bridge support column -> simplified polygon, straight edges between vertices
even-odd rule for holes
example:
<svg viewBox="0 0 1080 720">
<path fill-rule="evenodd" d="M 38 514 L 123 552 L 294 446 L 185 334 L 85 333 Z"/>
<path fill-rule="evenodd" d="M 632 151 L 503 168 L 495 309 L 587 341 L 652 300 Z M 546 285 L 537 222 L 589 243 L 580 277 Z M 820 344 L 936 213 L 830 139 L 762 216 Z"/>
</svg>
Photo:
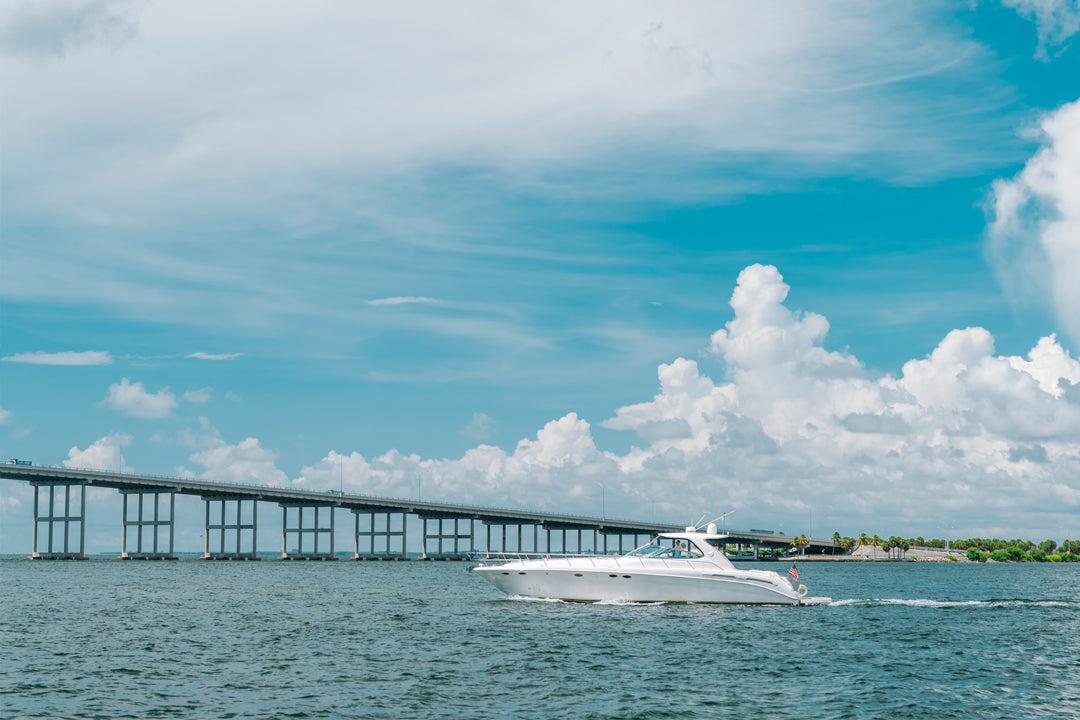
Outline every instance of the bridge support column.
<svg viewBox="0 0 1080 720">
<path fill-rule="evenodd" d="M 174 544 L 175 490 L 171 488 L 125 488 L 120 490 L 123 500 L 122 542 L 120 560 L 176 560 L 174 553 Z M 128 528 L 134 528 L 136 536 L 134 552 L 130 551 Z M 168 496 L 168 518 L 163 520 L 162 495 Z M 164 540 L 161 536 L 161 528 L 167 528 L 168 550 L 164 549 Z M 138 500 L 134 504 L 128 501 L 133 495 Z M 150 538 L 145 538 L 147 528 L 150 532 Z"/>
<path fill-rule="evenodd" d="M 406 545 L 406 512 L 378 512 L 353 509 L 355 524 L 355 541 L 354 560 L 407 560 Z M 393 530 L 393 516 L 400 516 L 400 530 Z M 366 529 L 361 530 L 360 515 L 365 515 L 368 519 Z M 366 552 L 361 551 L 361 538 L 366 538 Z M 379 529 L 377 520 L 379 516 L 383 517 L 383 526 Z M 399 547 L 395 548 L 393 540 L 398 538 Z M 377 543 L 378 538 L 383 543 Z M 379 549 L 378 544 L 384 546 Z"/>
<path fill-rule="evenodd" d="M 235 560 L 254 561 L 259 560 L 257 553 L 257 512 L 258 500 L 249 496 L 203 496 L 205 507 L 204 553 L 201 559 L 216 560 Z M 250 522 L 244 522 L 245 510 L 250 505 Z M 235 515 L 232 507 L 226 507 L 229 502 L 235 502 Z M 249 543 L 244 543 L 245 535 L 249 532 Z M 212 507 L 216 502 L 219 507 Z"/>
<path fill-rule="evenodd" d="M 334 504 L 303 502 L 278 504 L 282 507 L 282 560 L 314 560 L 329 561 L 337 559 L 334 554 Z M 305 526 L 305 509 L 312 509 L 309 526 Z M 296 525 L 289 526 L 290 510 L 295 510 Z M 290 549 L 289 536 L 295 536 L 296 548 Z M 306 550 L 304 540 L 310 535 L 311 543 Z M 321 513 L 325 508 L 326 514 Z M 323 549 L 320 553 L 320 544 Z"/>
<path fill-rule="evenodd" d="M 85 518 L 86 486 L 85 481 L 57 482 L 46 482 L 30 481 L 34 489 L 32 559 L 56 559 L 85 560 Z M 39 492 L 42 487 L 48 487 L 47 515 L 42 515 Z M 45 552 L 39 551 L 39 529 L 42 524 L 46 525 L 47 536 L 44 543 Z M 78 523 L 78 550 L 74 550 L 71 524 Z M 58 514 L 58 501 L 56 489 L 63 488 L 63 503 L 62 514 Z M 73 514 L 73 487 L 78 487 L 78 514 Z M 62 543 L 54 536 L 57 524 L 62 524 Z"/>
<path fill-rule="evenodd" d="M 474 526 L 471 518 L 451 517 L 436 517 L 422 516 L 423 526 L 422 557 L 431 560 L 462 560 L 467 559 L 461 547 L 461 541 L 468 540 L 471 549 L 474 545 L 472 534 Z M 437 521 L 438 527 L 437 532 L 429 532 L 428 520 Z M 469 520 L 469 532 L 463 533 L 459 523 L 463 520 Z M 453 531 L 448 533 L 444 527 L 444 522 L 453 520 Z M 428 551 L 430 541 L 436 541 L 436 552 L 430 555 Z M 452 552 L 447 553 L 443 543 L 453 542 Z"/>
</svg>

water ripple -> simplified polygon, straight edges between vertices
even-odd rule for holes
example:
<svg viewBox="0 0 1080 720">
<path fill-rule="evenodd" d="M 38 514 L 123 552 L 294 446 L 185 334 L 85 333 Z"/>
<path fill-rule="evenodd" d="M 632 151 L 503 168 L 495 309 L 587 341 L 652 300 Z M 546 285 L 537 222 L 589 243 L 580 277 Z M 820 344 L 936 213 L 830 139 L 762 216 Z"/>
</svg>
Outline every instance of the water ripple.
<svg viewBox="0 0 1080 720">
<path fill-rule="evenodd" d="M 1080 716 L 1080 685 L 1074 680 L 1080 649 L 1080 567 L 817 564 L 803 572 L 814 592 L 846 599 L 807 608 L 652 604 L 578 604 L 505 597 L 457 565 L 372 563 L 138 564 L 103 560 L 68 564 L 0 560 L 0 709 L 5 717 L 94 718 L 552 718 L 859 718 L 1059 718 Z"/>
</svg>

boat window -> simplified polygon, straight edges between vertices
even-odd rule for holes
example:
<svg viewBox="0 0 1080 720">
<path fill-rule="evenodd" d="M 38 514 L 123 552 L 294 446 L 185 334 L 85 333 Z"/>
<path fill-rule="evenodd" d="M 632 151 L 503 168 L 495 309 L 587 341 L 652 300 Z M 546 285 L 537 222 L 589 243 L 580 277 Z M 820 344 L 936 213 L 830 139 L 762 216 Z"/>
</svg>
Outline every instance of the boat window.
<svg viewBox="0 0 1080 720">
<path fill-rule="evenodd" d="M 674 548 L 667 548 L 670 554 L 661 555 L 662 557 L 679 558 L 698 558 L 703 556 L 702 551 L 692 543 L 685 540 L 676 540 Z"/>
<path fill-rule="evenodd" d="M 668 559 L 677 558 L 699 558 L 703 556 L 701 549 L 687 540 L 675 540 L 672 545 L 661 545 L 655 540 L 626 554 L 631 557 Z"/>
<path fill-rule="evenodd" d="M 649 544 L 628 553 L 628 556 L 641 557 L 654 557 L 666 550 L 670 550 L 670 548 L 664 548 L 658 545 L 653 544 Z"/>
<path fill-rule="evenodd" d="M 649 546 L 640 549 L 641 551 L 650 550 L 648 553 L 635 551 L 632 555 L 637 555 L 662 559 L 680 559 L 697 558 L 702 557 L 703 553 L 699 548 L 685 540 L 677 540 L 673 546 Z"/>
<path fill-rule="evenodd" d="M 703 556 L 702 551 L 695 545 L 691 543 L 687 543 L 688 547 L 683 548 L 683 556 L 686 557 L 698 558 Z"/>
</svg>

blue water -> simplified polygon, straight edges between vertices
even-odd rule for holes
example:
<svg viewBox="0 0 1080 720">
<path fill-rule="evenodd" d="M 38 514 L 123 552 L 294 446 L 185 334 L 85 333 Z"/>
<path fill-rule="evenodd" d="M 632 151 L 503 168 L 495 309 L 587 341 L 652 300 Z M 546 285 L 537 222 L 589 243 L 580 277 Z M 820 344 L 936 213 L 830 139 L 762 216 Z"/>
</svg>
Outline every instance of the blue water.
<svg viewBox="0 0 1080 720">
<path fill-rule="evenodd" d="M 68 563 L 0 559 L 0 718 L 680 718 L 1080 718 L 1080 565 L 803 563 L 800 567 L 812 595 L 832 596 L 831 605 L 793 608 L 680 605 L 587 605 L 508 599 L 457 563 L 209 563 L 203 562 L 143 563 L 108 560 Z"/>
</svg>

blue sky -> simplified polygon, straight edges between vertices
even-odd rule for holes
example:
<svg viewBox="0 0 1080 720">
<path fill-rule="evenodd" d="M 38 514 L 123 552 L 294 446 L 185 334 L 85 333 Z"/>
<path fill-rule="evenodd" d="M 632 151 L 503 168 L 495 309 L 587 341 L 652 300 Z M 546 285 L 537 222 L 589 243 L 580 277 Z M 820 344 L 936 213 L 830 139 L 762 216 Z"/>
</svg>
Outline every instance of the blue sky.
<svg viewBox="0 0 1080 720">
<path fill-rule="evenodd" d="M 1071 267 L 1080 261 L 1077 197 L 1080 52 L 1074 46 L 1080 12 L 1075 2 L 1010 1 L 894 8 L 843 4 L 551 4 L 427 6 L 424 13 L 334 2 L 277 6 L 103 2 L 9 3 L 0 16 L 4 93 L 0 292 L 0 452 L 49 464 L 124 465 L 138 471 L 324 487 L 346 456 L 352 490 L 408 495 L 420 476 L 433 498 L 566 509 L 592 506 L 602 477 L 610 506 L 626 517 L 658 512 L 671 521 L 736 507 L 748 525 L 797 529 L 810 508 L 830 529 L 931 535 L 943 524 L 969 534 L 1060 535 L 1080 504 L 1080 399 Z M 27 491 L 4 483 L 3 547 L 22 547 Z M 657 377 L 692 378 L 679 358 L 695 363 L 709 402 Z M 741 325 L 731 303 L 737 286 L 750 295 Z"/>
</svg>

